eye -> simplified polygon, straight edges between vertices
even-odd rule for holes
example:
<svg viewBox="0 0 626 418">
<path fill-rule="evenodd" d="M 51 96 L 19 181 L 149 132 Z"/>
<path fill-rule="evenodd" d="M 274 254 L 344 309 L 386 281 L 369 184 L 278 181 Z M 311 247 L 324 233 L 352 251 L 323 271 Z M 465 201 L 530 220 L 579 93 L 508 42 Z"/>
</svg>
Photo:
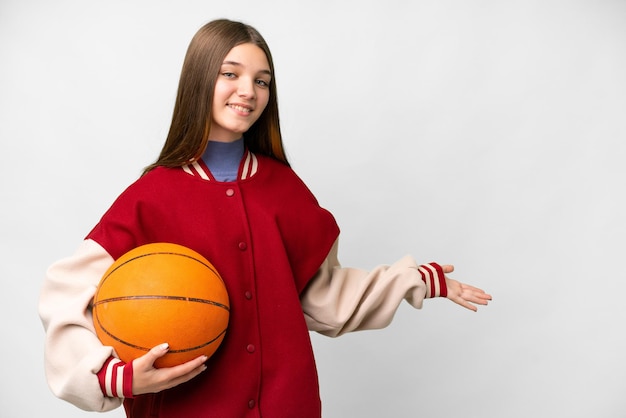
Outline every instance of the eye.
<svg viewBox="0 0 626 418">
<path fill-rule="evenodd" d="M 222 76 L 223 76 L 227 78 L 235 78 L 236 76 L 236 74 L 231 72 L 222 72 Z"/>
<path fill-rule="evenodd" d="M 258 79 L 257 81 L 256 79 L 256 84 L 260 86 L 265 88 L 269 87 L 269 81 L 261 80 L 263 79 Z"/>
</svg>

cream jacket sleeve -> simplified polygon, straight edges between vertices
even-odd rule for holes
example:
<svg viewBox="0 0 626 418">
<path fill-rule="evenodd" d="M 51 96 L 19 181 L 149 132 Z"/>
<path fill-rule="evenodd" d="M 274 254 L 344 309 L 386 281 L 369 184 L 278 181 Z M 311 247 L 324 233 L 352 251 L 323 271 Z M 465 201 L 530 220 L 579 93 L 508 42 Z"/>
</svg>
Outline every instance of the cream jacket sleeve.
<svg viewBox="0 0 626 418">
<path fill-rule="evenodd" d="M 45 371 L 49 386 L 56 396 L 69 402 L 84 410 L 97 411 L 107 411 L 120 406 L 122 399 L 105 397 L 99 384 L 97 374 L 107 359 L 114 354 L 112 348 L 103 346 L 97 337 L 93 325 L 91 311 L 91 303 L 100 279 L 114 260 L 100 245 L 91 240 L 85 240 L 71 257 L 58 261 L 48 269 L 41 293 L 39 304 L 39 314 L 46 331 L 45 348 Z"/>
<path fill-rule="evenodd" d="M 439 266 L 434 263 L 418 266 L 412 257 L 406 256 L 392 265 L 381 265 L 371 271 L 341 267 L 337 257 L 338 249 L 338 241 L 336 241 L 326 259 L 301 296 L 301 303 L 309 330 L 333 337 L 353 331 L 384 328 L 390 323 L 401 302 L 405 300 L 415 308 L 420 309 L 425 298 L 439 296 L 442 290 L 439 286 L 445 286 L 445 277 Z"/>
</svg>

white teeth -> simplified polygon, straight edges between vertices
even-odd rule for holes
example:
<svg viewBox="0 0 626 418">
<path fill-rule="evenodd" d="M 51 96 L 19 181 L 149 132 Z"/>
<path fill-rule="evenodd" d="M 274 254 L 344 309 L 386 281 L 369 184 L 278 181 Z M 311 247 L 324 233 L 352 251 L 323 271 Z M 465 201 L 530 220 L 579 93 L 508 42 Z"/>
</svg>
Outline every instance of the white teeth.
<svg viewBox="0 0 626 418">
<path fill-rule="evenodd" d="M 247 108 L 237 105 L 228 105 L 235 110 L 246 113 L 250 113 L 251 111 L 251 109 Z"/>
</svg>

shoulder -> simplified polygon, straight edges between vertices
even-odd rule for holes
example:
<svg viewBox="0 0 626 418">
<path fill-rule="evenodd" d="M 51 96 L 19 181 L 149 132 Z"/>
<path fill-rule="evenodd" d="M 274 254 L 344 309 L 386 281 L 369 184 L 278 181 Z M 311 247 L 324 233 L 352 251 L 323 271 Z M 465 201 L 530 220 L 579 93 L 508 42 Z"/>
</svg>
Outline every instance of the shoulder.
<svg viewBox="0 0 626 418">
<path fill-rule="evenodd" d="M 170 168 L 168 167 L 159 166 L 145 173 L 136 180 L 135 184 L 142 185 L 147 185 L 157 183 L 165 182 L 174 181 L 183 176 L 188 176 L 184 172 L 181 167 Z"/>
<path fill-rule="evenodd" d="M 283 193 L 287 193 L 291 194 L 297 192 L 301 192 L 297 194 L 309 195 L 313 198 L 313 194 L 305 183 L 295 171 L 288 165 L 267 156 L 258 156 L 259 162 L 259 171 L 260 177 L 278 187 L 275 187 Z"/>
<path fill-rule="evenodd" d="M 258 161 L 259 165 L 262 169 L 280 172 L 289 172 L 295 174 L 291 167 L 287 164 L 270 157 L 260 154 L 254 154 L 254 155 Z"/>
<path fill-rule="evenodd" d="M 132 183 L 120 194 L 119 198 L 132 198 L 151 197 L 155 196 L 155 191 L 163 191 L 179 182 L 181 177 L 188 176 L 179 168 L 156 167 L 138 178 Z"/>
<path fill-rule="evenodd" d="M 147 233 L 142 229 L 146 219 L 151 219 L 157 214 L 168 212 L 168 207 L 175 198 L 177 189 L 176 185 L 180 182 L 180 173 L 186 176 L 182 170 L 163 168 L 158 167 L 141 176 L 120 193 L 87 236 L 97 242 L 115 258 L 139 244 L 138 239 Z"/>
<path fill-rule="evenodd" d="M 283 223 L 292 219 L 297 227 L 303 218 L 311 221 L 315 219 L 322 223 L 336 224 L 334 218 L 328 210 L 320 206 L 317 198 L 309 188 L 290 166 L 267 157 L 261 157 L 259 161 L 259 176 L 262 182 L 262 187 L 255 187 L 251 192 L 255 193 L 258 200 L 263 202 L 270 207 L 277 207 L 282 216 Z"/>
</svg>

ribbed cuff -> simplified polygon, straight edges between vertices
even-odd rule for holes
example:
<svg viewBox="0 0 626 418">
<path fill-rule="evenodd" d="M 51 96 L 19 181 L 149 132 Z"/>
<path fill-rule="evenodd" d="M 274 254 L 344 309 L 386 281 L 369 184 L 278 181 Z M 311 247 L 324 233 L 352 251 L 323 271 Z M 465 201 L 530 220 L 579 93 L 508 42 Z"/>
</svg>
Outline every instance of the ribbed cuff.
<svg viewBox="0 0 626 418">
<path fill-rule="evenodd" d="M 104 395 L 108 397 L 125 398 L 133 398 L 132 389 L 133 369 L 132 361 L 126 364 L 114 357 L 110 357 L 104 364 L 102 368 L 97 374 L 101 389 Z"/>
<path fill-rule="evenodd" d="M 123 394 L 124 398 L 133 398 L 134 396 L 132 392 L 133 372 L 133 360 L 124 366 L 123 379 Z"/>
<path fill-rule="evenodd" d="M 445 275 L 441 266 L 434 262 L 418 266 L 418 270 L 421 274 L 422 279 L 427 287 L 426 298 L 443 297 L 447 297 L 447 288 L 445 279 Z"/>
</svg>

